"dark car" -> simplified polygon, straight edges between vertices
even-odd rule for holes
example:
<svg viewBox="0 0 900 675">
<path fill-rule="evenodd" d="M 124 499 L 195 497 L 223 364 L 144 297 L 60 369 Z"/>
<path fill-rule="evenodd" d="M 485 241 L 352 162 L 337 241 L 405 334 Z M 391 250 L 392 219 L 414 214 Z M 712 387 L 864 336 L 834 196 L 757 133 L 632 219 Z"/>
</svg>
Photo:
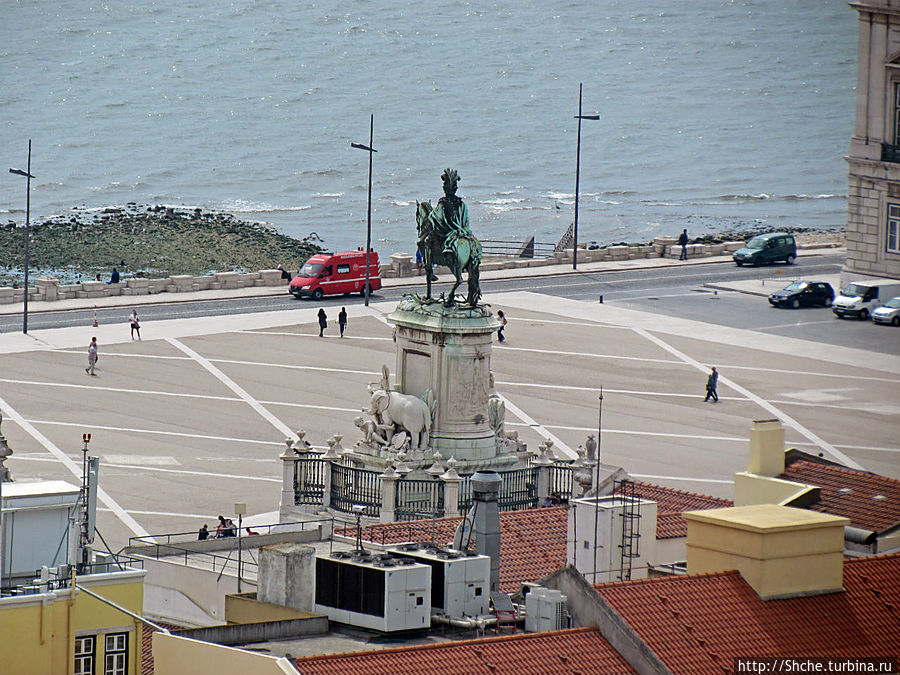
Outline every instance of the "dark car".
<svg viewBox="0 0 900 675">
<path fill-rule="evenodd" d="M 797 256 L 796 241 L 792 235 L 784 232 L 775 232 L 756 236 L 749 240 L 744 247 L 733 253 L 733 260 L 738 267 L 745 264 L 756 265 L 769 264 L 779 261 L 783 261 L 789 265 L 793 263 Z"/>
<path fill-rule="evenodd" d="M 798 308 L 802 306 L 817 306 L 830 307 L 834 299 L 834 292 L 829 283 L 818 281 L 795 281 L 786 287 L 771 294 L 768 299 L 772 306 Z"/>
</svg>

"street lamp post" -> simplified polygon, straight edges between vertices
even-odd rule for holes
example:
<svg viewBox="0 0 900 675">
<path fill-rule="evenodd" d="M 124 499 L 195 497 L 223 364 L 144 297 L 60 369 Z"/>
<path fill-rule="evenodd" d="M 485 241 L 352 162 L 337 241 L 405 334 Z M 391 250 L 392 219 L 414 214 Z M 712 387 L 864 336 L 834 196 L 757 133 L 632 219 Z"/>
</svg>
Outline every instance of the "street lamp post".
<svg viewBox="0 0 900 675">
<path fill-rule="evenodd" d="M 237 535 L 238 539 L 238 564 L 237 587 L 237 591 L 240 595 L 241 591 L 242 572 L 242 535 L 241 531 L 242 527 L 242 516 L 246 514 L 247 510 L 246 503 L 234 503 L 234 510 L 235 514 L 239 519 Z"/>
<path fill-rule="evenodd" d="M 574 117 L 578 120 L 577 131 L 576 172 L 574 214 L 573 239 L 573 270 L 577 268 L 578 232 L 579 193 L 580 171 L 580 153 L 581 131 L 581 120 L 600 120 L 599 114 L 591 115 L 582 115 L 582 83 L 579 84 L 579 99 L 578 114 Z"/>
<path fill-rule="evenodd" d="M 370 114 L 370 137 L 368 146 L 362 144 L 351 142 L 351 147 L 364 150 L 369 153 L 368 188 L 367 232 L 366 241 L 366 273 L 364 290 L 365 306 L 369 306 L 370 284 L 370 263 L 371 241 L 371 222 L 372 200 L 372 177 L 373 153 L 378 151 L 373 148 L 374 114 Z"/>
<path fill-rule="evenodd" d="M 26 189 L 26 209 L 25 242 L 24 277 L 24 297 L 23 320 L 23 333 L 27 335 L 28 307 L 28 292 L 30 257 L 30 181 L 34 176 L 30 173 L 31 155 L 31 139 L 29 139 L 28 146 L 28 151 L 27 170 L 12 168 L 8 169 L 10 173 L 26 177 L 27 182 Z"/>
</svg>

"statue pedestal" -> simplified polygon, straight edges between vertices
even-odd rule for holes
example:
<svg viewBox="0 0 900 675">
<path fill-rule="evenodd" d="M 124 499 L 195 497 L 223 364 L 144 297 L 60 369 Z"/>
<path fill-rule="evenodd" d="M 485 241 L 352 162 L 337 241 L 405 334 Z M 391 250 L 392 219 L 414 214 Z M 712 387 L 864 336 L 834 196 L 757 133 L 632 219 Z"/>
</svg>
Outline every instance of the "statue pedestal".
<svg viewBox="0 0 900 675">
<path fill-rule="evenodd" d="M 430 437 L 431 452 L 439 451 L 444 458 L 455 457 L 458 471 L 464 473 L 490 468 L 495 470 L 512 467 L 518 460 L 514 453 L 498 455 L 498 446 L 488 418 L 488 401 L 491 390 L 490 386 L 492 335 L 501 325 L 486 307 L 445 307 L 439 302 L 406 297 L 386 319 L 396 327 L 395 336 L 397 347 L 396 382 L 403 393 L 420 397 L 430 388 L 437 402 Z"/>
</svg>

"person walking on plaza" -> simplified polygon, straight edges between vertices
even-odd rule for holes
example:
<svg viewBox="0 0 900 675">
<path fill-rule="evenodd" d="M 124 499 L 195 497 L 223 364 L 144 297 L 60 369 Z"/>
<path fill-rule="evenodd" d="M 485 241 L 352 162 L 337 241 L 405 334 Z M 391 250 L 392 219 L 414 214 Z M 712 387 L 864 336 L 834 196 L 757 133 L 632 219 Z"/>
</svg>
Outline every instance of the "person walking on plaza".
<svg viewBox="0 0 900 675">
<path fill-rule="evenodd" d="M 92 376 L 96 376 L 95 369 L 96 363 L 98 359 L 98 346 L 96 337 L 92 337 L 91 343 L 89 344 L 88 351 L 88 366 L 85 370 L 86 373 Z"/>
<path fill-rule="evenodd" d="M 347 314 L 345 309 L 343 306 L 338 316 L 338 320 L 340 333 L 340 337 L 343 338 L 345 329 L 348 322 Z"/>
<path fill-rule="evenodd" d="M 319 337 L 324 337 L 323 332 L 326 327 L 327 329 L 327 316 L 323 308 L 320 307 L 318 314 L 319 333 Z"/>
<path fill-rule="evenodd" d="M 136 309 L 132 309 L 129 319 L 131 331 L 131 339 L 134 340 L 135 338 L 135 331 L 137 334 L 137 339 L 141 341 L 139 318 Z"/>
<path fill-rule="evenodd" d="M 501 325 L 498 331 L 498 339 L 501 343 L 505 341 L 505 337 L 503 332 L 507 324 L 507 320 L 503 311 L 498 309 L 497 315 Z"/>
<path fill-rule="evenodd" d="M 712 367 L 711 371 L 706 384 L 706 395 L 704 402 L 712 398 L 714 403 L 718 401 L 717 390 L 716 392 L 718 377 L 716 367 Z"/>
<path fill-rule="evenodd" d="M 681 247 L 681 252 L 679 260 L 687 260 L 687 250 L 688 238 L 687 229 L 683 229 L 683 231 L 678 239 L 678 243 Z"/>
</svg>

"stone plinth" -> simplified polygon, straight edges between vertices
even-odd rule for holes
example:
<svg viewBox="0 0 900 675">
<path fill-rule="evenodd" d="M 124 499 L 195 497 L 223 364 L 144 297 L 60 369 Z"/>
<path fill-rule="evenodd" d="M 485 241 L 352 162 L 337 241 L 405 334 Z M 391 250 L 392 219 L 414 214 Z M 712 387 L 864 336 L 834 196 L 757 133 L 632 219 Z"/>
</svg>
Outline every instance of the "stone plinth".
<svg viewBox="0 0 900 675">
<path fill-rule="evenodd" d="M 37 287 L 43 300 L 50 301 L 55 301 L 59 299 L 59 283 L 58 279 L 47 277 L 41 277 L 37 279 Z"/>
<path fill-rule="evenodd" d="M 498 456 L 495 436 L 488 419 L 488 403 L 490 388 L 492 337 L 500 325 L 488 309 L 481 306 L 475 308 L 461 307 L 445 308 L 440 302 L 426 301 L 415 298 L 405 298 L 387 320 L 395 325 L 397 350 L 396 381 L 401 392 L 421 397 L 429 388 L 436 399 L 430 439 L 431 452 L 438 451 L 446 458 L 455 457 L 460 471 L 465 473 L 482 468 L 504 468 L 517 462 L 515 456 Z"/>
</svg>

